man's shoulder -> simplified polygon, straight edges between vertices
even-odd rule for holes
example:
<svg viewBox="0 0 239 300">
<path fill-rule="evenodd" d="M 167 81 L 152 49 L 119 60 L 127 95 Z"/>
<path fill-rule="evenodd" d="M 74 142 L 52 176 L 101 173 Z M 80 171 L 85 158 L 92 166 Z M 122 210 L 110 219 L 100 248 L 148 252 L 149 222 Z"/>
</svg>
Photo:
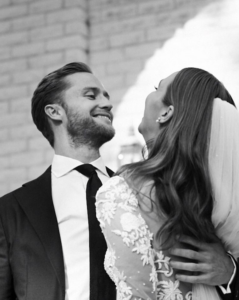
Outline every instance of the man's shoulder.
<svg viewBox="0 0 239 300">
<path fill-rule="evenodd" d="M 5 204 L 10 203 L 10 201 L 15 201 L 14 193 L 16 193 L 14 192 L 18 193 L 18 191 L 22 189 L 22 187 L 19 188 L 6 194 L 1 197 L 0 198 L 0 205 L 4 205 Z"/>
<path fill-rule="evenodd" d="M 46 181 L 50 181 L 51 179 L 51 166 L 49 166 L 46 170 L 45 172 L 35 179 L 28 182 L 24 184 L 23 184 L 22 188 L 27 187 L 34 187 L 39 185 L 39 186 L 43 185 Z"/>
<path fill-rule="evenodd" d="M 0 206 L 10 205 L 15 202 L 17 198 L 21 198 L 24 194 L 26 194 L 32 189 L 44 187 L 45 182 L 49 180 L 51 175 L 51 167 L 48 167 L 48 168 L 45 172 L 35 179 L 28 182 L 22 185 L 23 186 L 19 188 L 8 193 L 1 197 L 0 198 Z"/>
</svg>

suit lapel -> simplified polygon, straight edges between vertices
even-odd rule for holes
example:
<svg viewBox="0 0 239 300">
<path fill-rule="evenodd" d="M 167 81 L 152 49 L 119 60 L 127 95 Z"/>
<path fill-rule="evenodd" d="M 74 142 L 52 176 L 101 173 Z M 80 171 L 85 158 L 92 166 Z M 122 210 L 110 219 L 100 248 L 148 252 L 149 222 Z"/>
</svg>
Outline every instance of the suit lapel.
<svg viewBox="0 0 239 300">
<path fill-rule="evenodd" d="M 49 167 L 44 174 L 35 180 L 28 183 L 23 186 L 15 195 L 18 201 L 28 218 L 30 222 L 34 228 L 42 243 L 45 249 L 48 258 L 53 268 L 59 282 L 64 291 L 65 289 L 65 283 L 64 266 L 62 248 L 58 224 L 56 216 L 52 199 L 51 180 L 51 167 Z"/>
</svg>

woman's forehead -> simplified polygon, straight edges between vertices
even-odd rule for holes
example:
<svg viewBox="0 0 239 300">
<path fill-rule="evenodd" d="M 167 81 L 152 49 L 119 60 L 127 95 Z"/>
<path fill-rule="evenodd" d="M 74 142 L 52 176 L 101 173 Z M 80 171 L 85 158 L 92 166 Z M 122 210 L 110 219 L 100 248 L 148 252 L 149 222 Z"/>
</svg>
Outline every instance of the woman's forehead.
<svg viewBox="0 0 239 300">
<path fill-rule="evenodd" d="M 172 74 L 165 78 L 160 81 L 161 86 L 162 85 L 164 85 L 168 86 L 171 82 L 172 83 L 174 79 L 179 72 L 179 71 L 173 73 Z"/>
</svg>

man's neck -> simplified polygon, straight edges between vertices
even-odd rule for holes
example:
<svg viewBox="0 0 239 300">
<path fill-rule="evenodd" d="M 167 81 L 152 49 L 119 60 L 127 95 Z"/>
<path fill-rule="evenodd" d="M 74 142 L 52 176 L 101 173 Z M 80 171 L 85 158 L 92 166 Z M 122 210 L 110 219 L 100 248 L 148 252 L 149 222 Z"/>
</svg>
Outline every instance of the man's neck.
<svg viewBox="0 0 239 300">
<path fill-rule="evenodd" d="M 89 163 L 99 158 L 100 156 L 99 149 L 97 149 L 91 148 L 85 145 L 83 145 L 76 148 L 68 147 L 70 146 L 62 147 L 54 147 L 55 153 L 55 154 L 64 156 L 81 161 L 83 163 Z"/>
</svg>

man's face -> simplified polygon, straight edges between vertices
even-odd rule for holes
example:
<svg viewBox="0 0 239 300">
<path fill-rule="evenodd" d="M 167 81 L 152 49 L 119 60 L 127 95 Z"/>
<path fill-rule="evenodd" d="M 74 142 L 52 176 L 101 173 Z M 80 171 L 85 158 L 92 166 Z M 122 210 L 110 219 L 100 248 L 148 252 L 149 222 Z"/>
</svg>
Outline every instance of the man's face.
<svg viewBox="0 0 239 300">
<path fill-rule="evenodd" d="M 69 87 L 65 92 L 63 98 L 63 107 L 65 108 L 66 116 L 65 121 L 66 127 L 72 146 L 76 147 L 82 145 L 87 145 L 96 148 L 98 148 L 108 141 L 112 139 L 115 133 L 114 129 L 112 126 L 113 116 L 111 110 L 112 106 L 109 100 L 109 96 L 100 82 L 92 73 L 76 73 L 66 77 Z"/>
</svg>

